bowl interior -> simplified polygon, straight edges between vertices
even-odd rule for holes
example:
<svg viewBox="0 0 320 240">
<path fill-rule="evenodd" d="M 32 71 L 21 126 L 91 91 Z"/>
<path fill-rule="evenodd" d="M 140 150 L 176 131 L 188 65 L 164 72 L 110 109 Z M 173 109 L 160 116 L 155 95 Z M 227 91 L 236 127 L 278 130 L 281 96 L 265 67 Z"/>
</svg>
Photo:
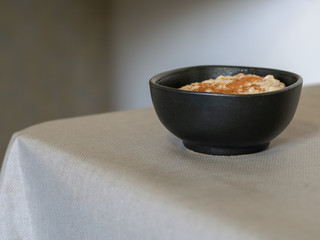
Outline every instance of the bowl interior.
<svg viewBox="0 0 320 240">
<path fill-rule="evenodd" d="M 249 74 L 253 74 L 261 76 L 272 75 L 277 79 L 284 83 L 288 87 L 293 85 L 298 84 L 299 80 L 302 81 L 300 76 L 293 73 L 280 70 L 271 69 L 263 68 L 249 67 L 227 66 L 195 66 L 197 67 L 192 67 L 173 70 L 156 75 L 151 81 L 156 84 L 167 87 L 174 88 L 179 88 L 185 85 L 190 84 L 194 82 L 199 82 L 210 79 L 210 78 L 214 79 L 221 75 L 235 75 L 239 73 Z"/>
</svg>

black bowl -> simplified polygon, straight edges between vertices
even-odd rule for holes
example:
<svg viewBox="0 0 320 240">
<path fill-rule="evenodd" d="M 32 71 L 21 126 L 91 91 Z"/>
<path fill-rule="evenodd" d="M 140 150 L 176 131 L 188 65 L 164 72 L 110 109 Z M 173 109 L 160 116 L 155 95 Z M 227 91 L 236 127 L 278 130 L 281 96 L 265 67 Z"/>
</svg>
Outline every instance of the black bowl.
<svg viewBox="0 0 320 240">
<path fill-rule="evenodd" d="M 154 107 L 159 119 L 168 130 L 183 141 L 184 146 L 193 151 L 216 155 L 233 155 L 253 153 L 266 149 L 272 139 L 279 135 L 290 123 L 295 113 L 299 101 L 303 80 L 298 74 L 280 70 L 263 68 L 234 66 L 195 66 L 168 71 L 156 75 L 150 79 L 149 84 Z M 262 76 L 271 75 L 285 84 L 285 88 L 277 91 L 255 94 L 224 94 L 186 91 L 177 89 L 193 82 L 197 82 L 224 75 L 234 75 L 238 73 L 253 74 Z"/>
</svg>

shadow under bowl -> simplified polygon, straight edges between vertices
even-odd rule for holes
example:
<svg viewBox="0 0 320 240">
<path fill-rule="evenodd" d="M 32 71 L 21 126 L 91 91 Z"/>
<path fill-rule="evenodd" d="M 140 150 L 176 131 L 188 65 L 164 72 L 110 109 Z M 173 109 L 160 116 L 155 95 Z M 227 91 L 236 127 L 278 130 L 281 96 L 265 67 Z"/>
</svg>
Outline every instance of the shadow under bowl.
<svg viewBox="0 0 320 240">
<path fill-rule="evenodd" d="M 295 113 L 299 100 L 303 82 L 301 76 L 290 72 L 273 69 L 252 67 L 234 66 L 194 66 L 169 71 L 158 74 L 150 79 L 149 84 L 153 104 L 158 117 L 164 126 L 173 134 L 182 140 L 185 147 L 196 152 L 217 155 L 235 155 L 252 153 L 261 151 L 267 148 L 271 140 L 280 134 L 290 123 Z M 261 76 L 272 75 L 285 84 L 285 88 L 277 91 L 255 94 L 225 94 L 185 91 L 177 89 L 183 86 L 194 82 L 198 82 L 212 78 L 214 79 L 221 75 L 234 75 L 239 73 L 254 74 Z"/>
</svg>

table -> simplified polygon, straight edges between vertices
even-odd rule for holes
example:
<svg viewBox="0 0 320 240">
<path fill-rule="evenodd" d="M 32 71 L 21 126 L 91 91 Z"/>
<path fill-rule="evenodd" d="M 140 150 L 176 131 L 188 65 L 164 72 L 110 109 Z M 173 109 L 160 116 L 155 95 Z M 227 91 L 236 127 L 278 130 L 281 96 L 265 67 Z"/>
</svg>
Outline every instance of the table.
<svg viewBox="0 0 320 240">
<path fill-rule="evenodd" d="M 180 140 L 169 133 L 161 124 L 157 118 L 153 108 L 108 113 L 51 121 L 35 125 L 14 134 L 8 147 L 1 172 L 0 187 L 0 239 L 174 239 L 273 239 L 320 239 L 320 85 L 304 88 L 299 106 L 294 119 L 286 130 L 274 140 L 266 151 L 254 154 L 238 156 L 212 156 L 193 152 L 184 148 Z"/>
</svg>

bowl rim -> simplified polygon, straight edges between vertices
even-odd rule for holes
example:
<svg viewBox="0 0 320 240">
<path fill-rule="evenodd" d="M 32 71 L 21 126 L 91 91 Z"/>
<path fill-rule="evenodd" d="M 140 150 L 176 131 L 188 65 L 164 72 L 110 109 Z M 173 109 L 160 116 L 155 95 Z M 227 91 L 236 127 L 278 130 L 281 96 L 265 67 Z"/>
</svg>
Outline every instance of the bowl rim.
<svg viewBox="0 0 320 240">
<path fill-rule="evenodd" d="M 277 94 L 288 91 L 299 86 L 303 84 L 303 78 L 299 75 L 295 73 L 289 71 L 271 68 L 259 67 L 246 66 L 230 65 L 199 65 L 195 66 L 192 66 L 174 69 L 156 74 L 149 80 L 150 87 L 154 87 L 168 91 L 172 91 L 181 94 L 201 95 L 208 96 L 214 96 L 235 97 L 251 97 L 271 95 Z M 201 92 L 183 90 L 180 90 L 176 88 L 165 86 L 158 84 L 157 81 L 171 74 L 177 73 L 185 71 L 190 71 L 199 68 L 209 68 L 207 67 L 234 68 L 258 70 L 274 71 L 279 73 L 293 76 L 297 78 L 296 82 L 282 89 L 274 91 L 261 93 L 249 94 L 231 94 L 223 93 Z"/>
</svg>

